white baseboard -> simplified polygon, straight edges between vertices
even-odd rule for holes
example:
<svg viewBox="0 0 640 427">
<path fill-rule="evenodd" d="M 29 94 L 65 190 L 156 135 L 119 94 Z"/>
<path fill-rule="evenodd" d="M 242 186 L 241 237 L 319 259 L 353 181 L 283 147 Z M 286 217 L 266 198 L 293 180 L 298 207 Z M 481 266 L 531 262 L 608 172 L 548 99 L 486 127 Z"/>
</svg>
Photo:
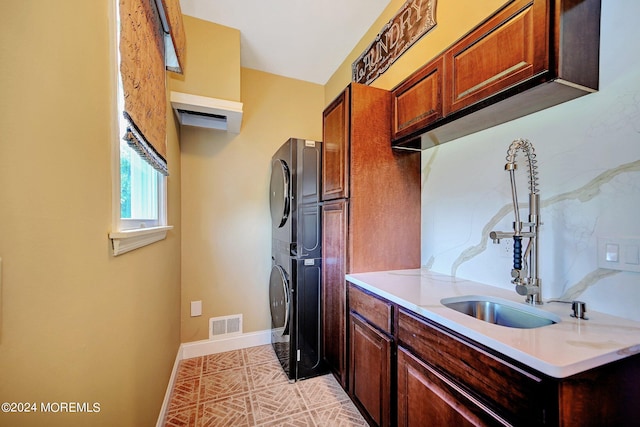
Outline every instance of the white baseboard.
<svg viewBox="0 0 640 427">
<path fill-rule="evenodd" d="M 161 408 L 157 422 L 156 427 L 163 427 L 172 392 L 176 377 L 180 361 L 183 359 L 183 354 L 182 343 L 178 349 L 178 350 L 170 377 L 168 385 Z"/>
<path fill-rule="evenodd" d="M 213 340 L 204 340 L 186 343 L 182 343 L 178 350 L 163 402 L 157 422 L 156 427 L 163 427 L 166 414 L 177 374 L 178 367 L 181 360 L 185 359 L 230 351 L 257 346 L 271 344 L 271 330 L 265 330 L 256 332 L 247 333 L 223 339 Z"/>
<path fill-rule="evenodd" d="M 235 350 L 262 345 L 271 344 L 271 330 L 266 330 L 257 332 L 245 333 L 227 338 L 212 340 L 205 340 L 186 343 L 181 344 L 182 354 L 182 359 L 185 359 Z"/>
</svg>

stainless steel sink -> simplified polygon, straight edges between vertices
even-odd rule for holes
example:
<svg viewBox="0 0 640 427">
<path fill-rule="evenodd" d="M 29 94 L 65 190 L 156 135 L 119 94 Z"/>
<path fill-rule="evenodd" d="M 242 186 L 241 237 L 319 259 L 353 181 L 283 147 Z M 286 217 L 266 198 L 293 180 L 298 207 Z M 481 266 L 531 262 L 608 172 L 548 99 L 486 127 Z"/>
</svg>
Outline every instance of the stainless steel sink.
<svg viewBox="0 0 640 427">
<path fill-rule="evenodd" d="M 445 306 L 459 312 L 483 321 L 507 327 L 526 329 L 537 328 L 554 324 L 561 321 L 559 317 L 555 315 L 528 305 L 494 297 L 472 295 L 468 296 L 445 298 L 440 302 Z"/>
</svg>

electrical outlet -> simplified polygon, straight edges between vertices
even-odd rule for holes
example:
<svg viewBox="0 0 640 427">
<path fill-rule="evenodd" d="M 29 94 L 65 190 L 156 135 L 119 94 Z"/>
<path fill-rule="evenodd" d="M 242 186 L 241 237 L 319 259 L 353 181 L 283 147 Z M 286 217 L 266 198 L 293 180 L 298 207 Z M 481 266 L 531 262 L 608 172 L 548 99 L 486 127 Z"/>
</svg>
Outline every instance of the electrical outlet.
<svg viewBox="0 0 640 427">
<path fill-rule="evenodd" d="M 508 239 L 503 240 L 504 244 L 504 246 L 503 255 L 507 257 L 512 257 L 513 255 L 513 239 L 508 238 Z"/>
<path fill-rule="evenodd" d="M 513 254 L 513 241 L 510 237 L 505 239 L 501 239 L 499 244 L 499 254 L 501 258 L 512 258 Z"/>
</svg>

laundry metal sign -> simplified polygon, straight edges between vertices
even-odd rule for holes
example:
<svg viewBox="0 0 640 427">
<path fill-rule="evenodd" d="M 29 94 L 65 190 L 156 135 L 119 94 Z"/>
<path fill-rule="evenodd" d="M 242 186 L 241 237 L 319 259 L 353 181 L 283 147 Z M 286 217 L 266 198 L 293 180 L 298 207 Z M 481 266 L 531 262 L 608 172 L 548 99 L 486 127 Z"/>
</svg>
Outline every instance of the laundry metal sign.
<svg viewBox="0 0 640 427">
<path fill-rule="evenodd" d="M 419 39 L 436 25 L 435 14 L 436 0 L 408 0 L 392 19 L 387 23 L 374 40 L 352 65 L 352 81 L 359 83 L 369 84 L 382 74 L 410 47 Z"/>
</svg>

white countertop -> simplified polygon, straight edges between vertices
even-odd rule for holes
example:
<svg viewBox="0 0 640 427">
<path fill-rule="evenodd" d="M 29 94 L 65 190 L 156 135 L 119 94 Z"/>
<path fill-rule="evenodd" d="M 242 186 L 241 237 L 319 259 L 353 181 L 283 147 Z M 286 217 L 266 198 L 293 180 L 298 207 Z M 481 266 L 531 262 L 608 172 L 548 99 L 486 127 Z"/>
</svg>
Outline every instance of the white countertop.
<svg viewBox="0 0 640 427">
<path fill-rule="evenodd" d="M 547 302 L 536 307 L 561 317 L 560 323 L 533 329 L 518 329 L 491 324 L 456 311 L 441 304 L 441 298 L 471 295 L 497 297 L 521 303 L 525 298 L 512 291 L 432 272 L 425 269 L 415 269 L 352 274 L 346 276 L 347 280 L 405 308 L 516 360 L 551 377 L 562 378 L 636 354 L 640 352 L 640 323 L 606 314 L 590 311 L 587 305 L 586 320 L 572 318 L 570 304 Z"/>
</svg>

